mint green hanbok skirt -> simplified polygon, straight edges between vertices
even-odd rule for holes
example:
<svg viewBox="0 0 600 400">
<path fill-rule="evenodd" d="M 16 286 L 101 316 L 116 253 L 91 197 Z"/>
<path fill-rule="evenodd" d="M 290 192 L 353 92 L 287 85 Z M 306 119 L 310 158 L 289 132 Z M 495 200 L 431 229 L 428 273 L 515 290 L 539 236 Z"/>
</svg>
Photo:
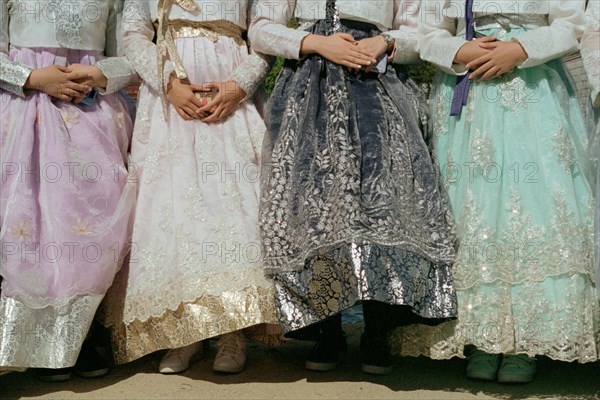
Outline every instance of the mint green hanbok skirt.
<svg viewBox="0 0 600 400">
<path fill-rule="evenodd" d="M 468 103 L 457 117 L 450 117 L 450 108 L 456 77 L 442 72 L 436 78 L 433 95 L 431 143 L 441 171 L 456 221 L 460 245 L 453 273 L 458 299 L 458 320 L 435 327 L 413 325 L 394 332 L 392 342 L 396 352 L 405 355 L 428 355 L 434 358 L 462 357 L 466 345 L 472 345 L 489 353 L 523 353 L 531 356 L 544 355 L 557 360 L 587 362 L 598 360 L 600 322 L 599 305 L 595 292 L 593 233 L 594 227 L 594 195 L 590 184 L 592 173 L 586 151 L 588 138 L 581 111 L 565 70 L 559 60 L 539 66 L 520 69 L 497 79 L 472 83 Z M 514 29 L 500 40 L 507 40 L 521 30 Z M 497 32 L 483 31 L 487 36 Z"/>
</svg>

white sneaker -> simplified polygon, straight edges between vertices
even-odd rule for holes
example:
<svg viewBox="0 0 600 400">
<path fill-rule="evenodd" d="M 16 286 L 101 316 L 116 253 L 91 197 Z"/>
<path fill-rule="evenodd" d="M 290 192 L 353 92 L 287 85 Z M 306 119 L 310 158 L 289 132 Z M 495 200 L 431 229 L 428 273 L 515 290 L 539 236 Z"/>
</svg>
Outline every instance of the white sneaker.
<svg viewBox="0 0 600 400">
<path fill-rule="evenodd" d="M 221 336 L 217 344 L 218 350 L 212 368 L 214 371 L 228 373 L 240 373 L 244 368 L 246 360 L 246 340 L 242 333 L 238 331 Z"/>
<path fill-rule="evenodd" d="M 189 368 L 190 362 L 200 359 L 203 354 L 203 342 L 200 341 L 187 346 L 169 350 L 161 360 L 159 367 L 159 372 L 163 374 L 173 374 L 185 371 Z"/>
</svg>

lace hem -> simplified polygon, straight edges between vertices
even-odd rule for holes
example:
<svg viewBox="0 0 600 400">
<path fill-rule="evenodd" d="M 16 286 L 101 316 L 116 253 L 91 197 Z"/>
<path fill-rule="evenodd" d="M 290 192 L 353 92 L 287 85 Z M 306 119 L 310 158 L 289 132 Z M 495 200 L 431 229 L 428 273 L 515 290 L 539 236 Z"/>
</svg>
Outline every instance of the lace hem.
<svg viewBox="0 0 600 400">
<path fill-rule="evenodd" d="M 450 247 L 445 248 L 441 250 L 437 248 L 409 239 L 388 241 L 381 238 L 375 238 L 368 234 L 354 232 L 356 231 L 351 229 L 347 232 L 343 232 L 338 235 L 338 239 L 332 241 L 325 245 L 321 245 L 312 249 L 304 251 L 300 255 L 293 257 L 284 255 L 278 256 L 265 256 L 265 273 L 270 274 L 296 272 L 304 268 L 306 260 L 313 258 L 324 253 L 330 253 L 341 246 L 351 243 L 357 243 L 401 248 L 406 251 L 416 254 L 435 264 L 452 264 L 455 259 L 454 249 Z"/>
<path fill-rule="evenodd" d="M 271 345 L 278 344 L 282 339 L 279 330 L 272 327 L 254 327 L 261 324 L 278 324 L 273 300 L 274 293 L 272 288 L 266 289 L 255 285 L 236 292 L 225 292 L 220 296 L 202 296 L 190 303 L 181 303 L 175 311 L 167 310 L 159 317 L 153 317 L 143 322 L 136 320 L 130 323 L 123 323 L 116 326 L 105 325 L 110 328 L 115 362 L 121 364 L 132 361 L 158 350 L 182 347 L 199 341 L 242 329 L 253 327 L 247 331 L 252 338 Z"/>
<path fill-rule="evenodd" d="M 78 297 L 71 299 L 63 306 L 55 307 L 51 306 L 40 309 L 30 308 L 18 299 L 4 296 L 0 298 L 0 367 L 33 368 L 66 368 L 75 365 L 81 346 L 87 334 L 103 295 Z"/>
<path fill-rule="evenodd" d="M 583 363 L 597 361 L 600 347 L 600 311 L 593 287 L 585 276 L 574 275 L 551 278 L 545 282 L 526 283 L 519 285 L 486 285 L 467 291 L 459 291 L 459 320 L 432 327 L 421 325 L 413 325 L 400 328 L 393 332 L 391 339 L 392 353 L 404 356 L 418 356 L 423 355 L 436 359 L 464 358 L 465 346 L 472 345 L 489 353 L 520 353 L 532 356 L 545 356 L 555 360 Z"/>
</svg>

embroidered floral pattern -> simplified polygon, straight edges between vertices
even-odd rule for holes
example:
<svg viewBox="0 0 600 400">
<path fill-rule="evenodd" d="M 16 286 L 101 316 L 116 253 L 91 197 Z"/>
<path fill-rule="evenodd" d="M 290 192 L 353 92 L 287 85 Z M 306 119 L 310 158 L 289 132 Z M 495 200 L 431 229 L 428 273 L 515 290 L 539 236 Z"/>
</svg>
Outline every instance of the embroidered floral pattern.
<svg viewBox="0 0 600 400">
<path fill-rule="evenodd" d="M 79 123 L 79 110 L 74 107 L 70 106 L 66 107 L 62 107 L 60 110 L 61 115 L 63 119 L 63 121 L 67 129 L 71 129 L 76 125 Z"/>
<path fill-rule="evenodd" d="M 471 162 L 473 162 L 480 166 L 487 166 L 494 162 L 494 152 L 491 137 L 487 134 L 482 133 L 479 129 L 475 129 L 475 136 L 471 144 Z"/>
<path fill-rule="evenodd" d="M 29 221 L 22 221 L 15 225 L 11 230 L 13 237 L 18 240 L 24 242 L 28 242 L 33 236 L 33 227 Z"/>
<path fill-rule="evenodd" d="M 77 221 L 76 222 L 72 227 L 73 231 L 78 235 L 83 236 L 90 236 L 95 234 L 94 230 L 90 228 L 90 223 L 81 219 L 81 217 L 77 217 Z"/>
<path fill-rule="evenodd" d="M 57 41 L 64 47 L 69 48 L 80 48 L 81 44 L 81 32 L 83 16 L 81 14 L 80 5 L 78 1 L 68 0 L 69 1 L 59 0 L 49 0 L 55 23 L 55 32 Z"/>
<path fill-rule="evenodd" d="M 305 260 L 325 249 L 353 240 L 403 247 L 431 260 L 450 262 L 454 253 L 447 212 L 441 198 L 436 173 L 420 130 L 420 113 L 414 102 L 414 86 L 402 84 L 391 70 L 380 79 L 386 83 L 368 80 L 364 87 L 357 83 L 349 84 L 342 69 L 317 57 L 301 61 L 297 67 L 291 64 L 285 67 L 278 81 L 286 83 L 285 87 L 277 83 L 271 99 L 272 150 L 270 162 L 264 164 L 262 175 L 264 180 L 260 218 L 267 270 L 274 272 L 301 270 Z M 356 107 L 398 111 L 357 117 Z M 352 104 L 369 97 L 371 105 Z M 399 89 L 390 96 L 384 86 Z M 324 29 L 323 23 L 317 23 L 313 29 Z M 312 121 L 313 115 L 323 115 L 322 119 Z M 312 71 L 322 71 L 319 78 Z M 351 31 L 359 36 L 367 33 Z M 320 103 L 324 110 L 315 110 Z"/>
<path fill-rule="evenodd" d="M 553 148 L 557 158 L 566 171 L 570 171 L 572 166 L 576 163 L 575 151 L 572 143 L 563 126 L 552 136 Z"/>
</svg>

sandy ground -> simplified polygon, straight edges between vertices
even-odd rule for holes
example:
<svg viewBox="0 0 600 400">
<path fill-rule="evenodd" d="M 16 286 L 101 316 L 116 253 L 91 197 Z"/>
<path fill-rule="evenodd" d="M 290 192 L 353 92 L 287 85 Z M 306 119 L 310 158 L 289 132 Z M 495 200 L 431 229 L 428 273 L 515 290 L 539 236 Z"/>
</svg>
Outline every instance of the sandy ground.
<svg viewBox="0 0 600 400">
<path fill-rule="evenodd" d="M 398 358 L 392 375 L 384 377 L 373 377 L 361 373 L 358 347 L 360 327 L 354 326 L 349 329 L 349 352 L 344 362 L 335 372 L 321 373 L 306 371 L 303 366 L 305 356 L 312 344 L 308 342 L 290 342 L 278 348 L 269 348 L 256 344 L 249 346 L 247 367 L 241 374 L 228 376 L 213 373 L 210 368 L 215 351 L 213 342 L 203 359 L 193 364 L 190 369 L 181 375 L 167 376 L 155 373 L 162 353 L 154 354 L 132 363 L 114 368 L 106 378 L 88 380 L 76 377 L 65 383 L 41 383 L 31 372 L 0 375 L 0 399 L 7 399 L 188 399 L 416 399 L 600 399 L 600 362 L 582 365 L 557 362 L 542 358 L 538 363 L 538 376 L 534 383 L 526 385 L 504 385 L 466 380 L 463 360 L 434 361 L 424 358 Z"/>
</svg>

